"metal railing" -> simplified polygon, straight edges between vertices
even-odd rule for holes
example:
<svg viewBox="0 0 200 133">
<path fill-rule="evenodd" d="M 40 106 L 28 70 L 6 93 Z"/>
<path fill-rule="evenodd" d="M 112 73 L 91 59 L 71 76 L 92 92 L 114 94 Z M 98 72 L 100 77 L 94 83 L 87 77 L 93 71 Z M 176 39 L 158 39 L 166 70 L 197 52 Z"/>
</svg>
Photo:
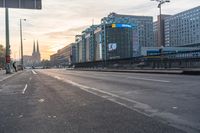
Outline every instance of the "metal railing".
<svg viewBox="0 0 200 133">
<path fill-rule="evenodd" d="M 79 63 L 74 63 L 73 65 L 77 68 L 119 68 L 128 69 L 143 68 L 141 69 L 148 68 L 154 69 L 157 68 L 200 68 L 200 50 L 192 50 L 194 51 L 175 52 L 159 54 L 150 55 L 146 56 L 135 57 L 122 59 L 114 59 L 105 61 L 98 61 Z"/>
</svg>

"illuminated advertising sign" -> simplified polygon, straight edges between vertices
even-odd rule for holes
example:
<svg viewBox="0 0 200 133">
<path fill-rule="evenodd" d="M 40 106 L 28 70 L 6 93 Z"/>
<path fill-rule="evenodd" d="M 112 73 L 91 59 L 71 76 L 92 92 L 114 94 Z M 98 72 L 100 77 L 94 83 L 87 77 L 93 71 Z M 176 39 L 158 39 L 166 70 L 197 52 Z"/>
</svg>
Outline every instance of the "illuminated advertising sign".
<svg viewBox="0 0 200 133">
<path fill-rule="evenodd" d="M 112 24 L 112 28 L 132 28 L 132 25 L 128 24 Z"/>
<path fill-rule="evenodd" d="M 111 51 L 118 49 L 117 48 L 117 44 L 115 43 L 109 43 L 108 46 L 108 50 Z"/>
</svg>

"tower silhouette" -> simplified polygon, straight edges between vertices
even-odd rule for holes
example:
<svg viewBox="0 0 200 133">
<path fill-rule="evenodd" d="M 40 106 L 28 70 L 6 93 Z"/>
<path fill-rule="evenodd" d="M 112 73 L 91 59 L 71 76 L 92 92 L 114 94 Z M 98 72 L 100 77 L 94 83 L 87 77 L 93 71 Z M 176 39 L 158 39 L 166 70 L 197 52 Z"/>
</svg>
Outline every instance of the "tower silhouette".
<svg viewBox="0 0 200 133">
<path fill-rule="evenodd" d="M 33 64 L 36 65 L 40 63 L 41 59 L 41 55 L 39 49 L 39 43 L 37 39 L 37 47 L 36 49 L 35 39 L 33 43 L 33 47 L 32 60 Z"/>
</svg>

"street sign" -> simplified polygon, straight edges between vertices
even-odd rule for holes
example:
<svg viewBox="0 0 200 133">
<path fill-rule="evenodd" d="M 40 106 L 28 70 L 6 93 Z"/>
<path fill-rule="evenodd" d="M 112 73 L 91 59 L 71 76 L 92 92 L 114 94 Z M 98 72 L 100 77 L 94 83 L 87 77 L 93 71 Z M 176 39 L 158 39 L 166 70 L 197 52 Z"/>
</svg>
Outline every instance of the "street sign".
<svg viewBox="0 0 200 133">
<path fill-rule="evenodd" d="M 0 0 L 0 7 L 5 8 L 15 8 L 30 9 L 40 9 L 42 8 L 42 4 L 41 0 Z"/>
</svg>

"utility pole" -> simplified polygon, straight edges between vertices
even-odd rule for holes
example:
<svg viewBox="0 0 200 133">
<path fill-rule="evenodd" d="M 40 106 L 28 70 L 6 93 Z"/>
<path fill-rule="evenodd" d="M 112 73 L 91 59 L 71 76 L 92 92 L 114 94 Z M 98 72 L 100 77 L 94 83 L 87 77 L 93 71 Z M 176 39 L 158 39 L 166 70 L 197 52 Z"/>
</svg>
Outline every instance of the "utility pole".
<svg viewBox="0 0 200 133">
<path fill-rule="evenodd" d="M 11 63 L 10 54 L 10 45 L 9 30 L 9 12 L 8 8 L 5 8 L 5 26 L 6 40 L 6 74 L 11 74 L 11 70 L 10 61 Z"/>
<path fill-rule="evenodd" d="M 20 19 L 20 33 L 21 47 L 21 61 L 22 71 L 24 67 L 23 60 L 23 41 L 22 28 L 22 20 L 25 21 L 27 20 L 25 19 Z"/>
</svg>

